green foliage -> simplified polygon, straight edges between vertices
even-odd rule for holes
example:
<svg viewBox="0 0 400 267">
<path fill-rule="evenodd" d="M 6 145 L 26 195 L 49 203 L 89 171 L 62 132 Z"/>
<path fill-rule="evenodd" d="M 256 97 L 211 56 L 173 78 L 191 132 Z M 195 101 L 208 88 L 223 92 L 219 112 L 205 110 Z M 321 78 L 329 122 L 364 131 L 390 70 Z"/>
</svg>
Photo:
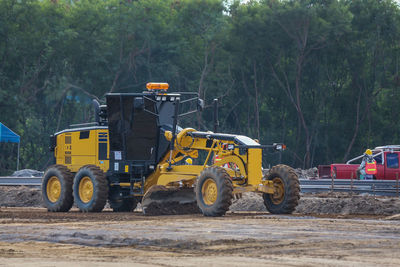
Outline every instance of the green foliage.
<svg viewBox="0 0 400 267">
<path fill-rule="evenodd" d="M 265 164 L 287 163 L 297 167 L 305 167 L 345 160 L 372 146 L 400 143 L 400 136 L 397 129 L 400 114 L 397 103 L 400 83 L 399 72 L 400 11 L 397 2 L 390 0 L 268 0 L 247 2 L 215 0 L 156 0 L 136 1 L 104 0 L 56 1 L 44 0 L 2 0 L 0 6 L 0 121 L 21 135 L 21 167 L 42 169 L 51 162 L 51 153 L 47 152 L 48 136 L 75 123 L 89 122 L 94 118 L 90 99 L 97 98 L 103 100 L 107 92 L 141 92 L 148 81 L 168 81 L 172 91 L 197 91 L 206 101 L 206 108 L 202 115 L 181 121 L 182 126 L 197 128 L 201 130 L 212 129 L 212 100 L 218 97 L 220 105 L 220 131 L 243 134 L 260 139 L 261 143 L 285 142 L 290 148 L 281 155 L 267 154 Z M 8 173 L 15 164 L 15 147 L 2 144 L 0 148 L 0 174 Z"/>
</svg>

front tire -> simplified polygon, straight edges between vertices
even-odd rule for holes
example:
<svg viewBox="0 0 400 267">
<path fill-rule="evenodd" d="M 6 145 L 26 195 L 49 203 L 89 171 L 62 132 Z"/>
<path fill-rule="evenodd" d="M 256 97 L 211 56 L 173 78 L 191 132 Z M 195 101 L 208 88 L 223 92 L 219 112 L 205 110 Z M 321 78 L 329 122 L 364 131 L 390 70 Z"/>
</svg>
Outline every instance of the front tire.
<svg viewBox="0 0 400 267">
<path fill-rule="evenodd" d="M 298 204 L 300 197 L 300 188 L 299 183 L 298 176 L 292 168 L 288 166 L 284 165 L 278 165 L 271 168 L 266 177 L 267 180 L 272 180 L 274 184 L 275 192 L 274 194 L 263 194 L 264 203 L 267 209 L 270 213 L 277 214 L 290 214 L 294 211 Z"/>
<path fill-rule="evenodd" d="M 83 212 L 100 212 L 104 207 L 107 201 L 108 193 L 108 185 L 106 177 L 104 173 L 98 166 L 92 165 L 87 165 L 80 168 L 80 169 L 76 174 L 74 179 L 73 190 L 76 206 Z"/>
<path fill-rule="evenodd" d="M 72 206 L 74 201 L 73 196 L 72 190 L 73 176 L 69 169 L 63 165 L 51 165 L 46 171 L 43 177 L 42 184 L 42 196 L 45 207 L 51 212 L 65 212 L 69 211 Z"/>
<path fill-rule="evenodd" d="M 229 175 L 225 169 L 220 167 L 209 167 L 202 171 L 197 180 L 196 189 L 195 188 L 197 204 L 204 216 L 211 216 L 216 217 L 225 215 L 229 208 L 232 203 L 233 193 L 233 187 L 231 179 Z"/>
</svg>

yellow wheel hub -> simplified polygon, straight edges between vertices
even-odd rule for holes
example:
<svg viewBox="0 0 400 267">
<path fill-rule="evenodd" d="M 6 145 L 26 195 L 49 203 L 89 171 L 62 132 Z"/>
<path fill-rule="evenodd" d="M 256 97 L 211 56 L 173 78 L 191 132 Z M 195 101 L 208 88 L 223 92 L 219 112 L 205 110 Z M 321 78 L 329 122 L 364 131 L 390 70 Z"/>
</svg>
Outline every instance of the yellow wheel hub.
<svg viewBox="0 0 400 267">
<path fill-rule="evenodd" d="M 218 194 L 217 185 L 213 179 L 209 178 L 203 183 L 202 188 L 202 194 L 203 200 L 206 205 L 212 205 L 216 202 Z"/>
<path fill-rule="evenodd" d="M 57 176 L 51 176 L 47 183 L 46 189 L 47 197 L 50 201 L 54 203 L 57 202 L 61 194 L 61 183 Z"/>
<path fill-rule="evenodd" d="M 277 205 L 281 203 L 284 199 L 285 193 L 285 187 L 283 182 L 281 178 L 279 177 L 277 177 L 273 179 L 274 187 L 274 194 L 270 195 L 271 197 L 272 202 Z"/>
<path fill-rule="evenodd" d="M 82 178 L 79 184 L 79 196 L 81 201 L 85 203 L 86 203 L 90 202 L 93 196 L 93 183 L 91 179 L 88 177 L 86 176 Z"/>
</svg>

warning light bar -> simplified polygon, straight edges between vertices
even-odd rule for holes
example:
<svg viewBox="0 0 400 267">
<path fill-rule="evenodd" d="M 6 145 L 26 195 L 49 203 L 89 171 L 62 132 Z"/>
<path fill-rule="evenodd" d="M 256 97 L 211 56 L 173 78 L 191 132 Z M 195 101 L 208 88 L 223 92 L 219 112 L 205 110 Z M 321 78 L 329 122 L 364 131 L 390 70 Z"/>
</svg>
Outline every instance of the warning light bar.
<svg viewBox="0 0 400 267">
<path fill-rule="evenodd" d="M 147 89 L 150 90 L 168 90 L 169 86 L 169 84 L 167 83 L 147 83 L 146 86 Z"/>
</svg>

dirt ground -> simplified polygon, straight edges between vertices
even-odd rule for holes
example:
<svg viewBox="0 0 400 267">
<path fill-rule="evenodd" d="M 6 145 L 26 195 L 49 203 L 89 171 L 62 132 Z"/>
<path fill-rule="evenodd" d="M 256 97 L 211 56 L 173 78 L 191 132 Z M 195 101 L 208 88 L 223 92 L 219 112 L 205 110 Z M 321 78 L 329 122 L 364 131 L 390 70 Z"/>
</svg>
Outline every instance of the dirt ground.
<svg viewBox="0 0 400 267">
<path fill-rule="evenodd" d="M 369 215 L 387 215 L 400 214 L 400 198 L 380 197 L 376 197 L 369 195 L 351 195 L 347 193 L 321 193 L 317 194 L 302 194 L 296 213 L 303 214 L 337 214 L 346 215 L 350 214 Z M 42 207 L 42 200 L 40 188 L 20 186 L 18 187 L 0 187 L 0 207 Z M 238 211 L 256 211 L 265 212 L 267 211 L 265 207 L 261 196 L 254 193 L 244 193 L 241 199 L 234 199 L 230 209 L 233 212 Z M 137 210 L 140 211 L 140 203 Z"/>
<path fill-rule="evenodd" d="M 39 188 L 15 187 L 0 188 L 0 266 L 173 266 L 364 266 L 400 266 L 400 200 L 396 198 L 377 198 L 370 196 L 351 196 L 347 194 L 333 194 L 303 195 L 295 213 L 291 215 L 272 215 L 266 211 L 260 196 L 255 194 L 245 194 L 242 199 L 234 200 L 231 210 L 226 216 L 217 218 L 204 217 L 200 214 L 167 216 L 144 216 L 138 210 L 132 213 L 113 213 L 109 208 L 100 213 L 80 213 L 75 207 L 69 213 L 50 213 L 41 207 L 41 196 Z"/>
<path fill-rule="evenodd" d="M 0 214 L 0 265 L 9 266 L 122 266 L 202 266 L 206 265 L 213 266 L 304 266 L 400 266 L 400 221 L 383 216 L 368 216 L 338 215 L 334 216 L 272 215 L 265 212 L 241 212 L 231 213 L 219 218 L 209 218 L 197 215 L 157 216 L 149 217 L 137 212 L 131 213 L 116 213 L 106 210 L 101 213 L 81 213 L 76 210 L 66 213 L 48 213 L 44 208 L 2 208 Z"/>
</svg>

